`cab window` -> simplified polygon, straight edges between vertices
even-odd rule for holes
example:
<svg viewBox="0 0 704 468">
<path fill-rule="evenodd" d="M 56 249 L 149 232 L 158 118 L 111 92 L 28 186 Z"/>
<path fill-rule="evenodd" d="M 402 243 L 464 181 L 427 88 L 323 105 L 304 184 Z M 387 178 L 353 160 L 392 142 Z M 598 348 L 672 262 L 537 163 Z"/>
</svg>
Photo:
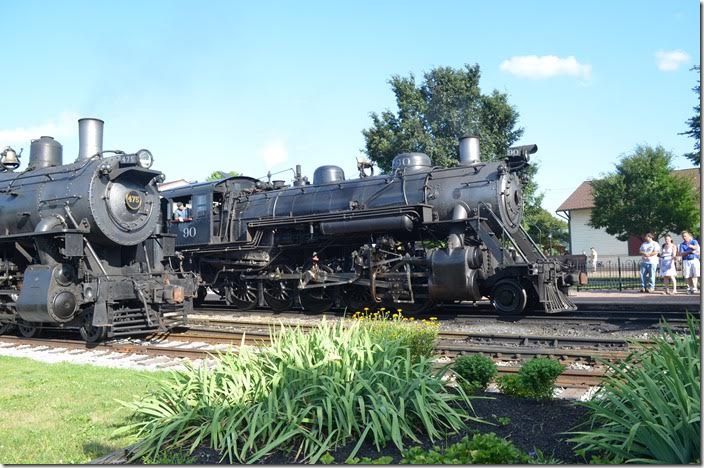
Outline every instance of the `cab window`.
<svg viewBox="0 0 704 468">
<path fill-rule="evenodd" d="M 193 217 L 193 207 L 190 195 L 184 197 L 178 197 L 173 199 L 171 205 L 171 219 L 172 223 L 190 222 Z"/>
</svg>

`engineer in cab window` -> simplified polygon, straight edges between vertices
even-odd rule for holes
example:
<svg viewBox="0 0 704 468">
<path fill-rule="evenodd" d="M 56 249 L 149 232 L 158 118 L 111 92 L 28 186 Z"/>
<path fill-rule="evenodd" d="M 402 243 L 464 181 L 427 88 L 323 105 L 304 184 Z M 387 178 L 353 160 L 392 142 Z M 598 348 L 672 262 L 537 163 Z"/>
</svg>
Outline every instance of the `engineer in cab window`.
<svg viewBox="0 0 704 468">
<path fill-rule="evenodd" d="M 181 202 L 179 202 L 178 201 L 176 210 L 174 212 L 173 216 L 175 221 L 179 222 L 183 222 L 189 217 L 188 214 L 188 210 L 186 206 Z"/>
</svg>

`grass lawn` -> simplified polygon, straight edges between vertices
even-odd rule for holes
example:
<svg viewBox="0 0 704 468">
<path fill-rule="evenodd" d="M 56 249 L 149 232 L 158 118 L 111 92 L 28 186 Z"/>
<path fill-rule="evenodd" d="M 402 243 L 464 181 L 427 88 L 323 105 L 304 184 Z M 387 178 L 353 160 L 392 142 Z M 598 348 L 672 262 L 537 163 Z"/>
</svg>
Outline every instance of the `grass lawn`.
<svg viewBox="0 0 704 468">
<path fill-rule="evenodd" d="M 50 464 L 83 463 L 135 442 L 129 438 L 112 438 L 112 431 L 123 423 L 130 412 L 114 400 L 131 401 L 137 396 L 143 393 L 165 374 L 156 372 L 144 372 L 83 365 L 41 363 L 29 359 L 5 357 L 0 357 L 0 464 Z"/>
</svg>

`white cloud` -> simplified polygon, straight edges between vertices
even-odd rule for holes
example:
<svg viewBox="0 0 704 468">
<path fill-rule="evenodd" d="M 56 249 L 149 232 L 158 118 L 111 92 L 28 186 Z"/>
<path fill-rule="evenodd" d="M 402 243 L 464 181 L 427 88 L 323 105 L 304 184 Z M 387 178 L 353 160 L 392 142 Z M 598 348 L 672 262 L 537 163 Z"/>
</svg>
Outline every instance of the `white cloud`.
<svg viewBox="0 0 704 468">
<path fill-rule="evenodd" d="M 68 136 L 78 134 L 77 114 L 69 113 L 65 113 L 56 118 L 42 124 L 28 127 L 18 127 L 11 129 L 0 129 L 0 146 L 4 147 L 9 145 L 16 146 L 28 147 L 31 140 L 40 138 L 42 136 L 51 136 L 57 139 Z"/>
<path fill-rule="evenodd" d="M 272 141 L 265 146 L 259 153 L 265 163 L 267 168 L 271 168 L 288 160 L 288 152 L 284 144 L 280 141 Z"/>
<path fill-rule="evenodd" d="M 680 66 L 690 61 L 690 55 L 683 51 L 678 49 L 679 50 L 667 51 L 658 51 L 655 55 L 658 68 L 662 71 L 676 71 Z"/>
<path fill-rule="evenodd" d="M 562 58 L 552 55 L 539 56 L 533 55 L 527 56 L 515 56 L 502 62 L 500 66 L 501 70 L 523 78 L 536 79 L 544 79 L 562 75 L 586 79 L 589 79 L 591 74 L 591 65 L 585 64 L 581 64 L 572 56 Z"/>
</svg>

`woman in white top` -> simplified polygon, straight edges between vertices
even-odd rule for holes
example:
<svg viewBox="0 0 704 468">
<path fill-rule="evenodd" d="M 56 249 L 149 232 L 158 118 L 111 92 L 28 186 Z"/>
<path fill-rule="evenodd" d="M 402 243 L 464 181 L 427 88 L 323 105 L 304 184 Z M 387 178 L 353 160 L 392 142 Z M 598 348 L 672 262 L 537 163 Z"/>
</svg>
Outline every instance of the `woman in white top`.
<svg viewBox="0 0 704 468">
<path fill-rule="evenodd" d="M 675 265 L 675 259 L 677 252 L 677 248 L 673 242 L 670 235 L 665 235 L 665 242 L 662 246 L 660 257 L 660 275 L 663 279 L 663 283 L 665 287 L 665 294 L 671 294 L 669 288 L 669 280 L 671 279 L 673 287 L 672 290 L 672 294 L 676 294 L 676 275 L 677 273 Z"/>
</svg>

